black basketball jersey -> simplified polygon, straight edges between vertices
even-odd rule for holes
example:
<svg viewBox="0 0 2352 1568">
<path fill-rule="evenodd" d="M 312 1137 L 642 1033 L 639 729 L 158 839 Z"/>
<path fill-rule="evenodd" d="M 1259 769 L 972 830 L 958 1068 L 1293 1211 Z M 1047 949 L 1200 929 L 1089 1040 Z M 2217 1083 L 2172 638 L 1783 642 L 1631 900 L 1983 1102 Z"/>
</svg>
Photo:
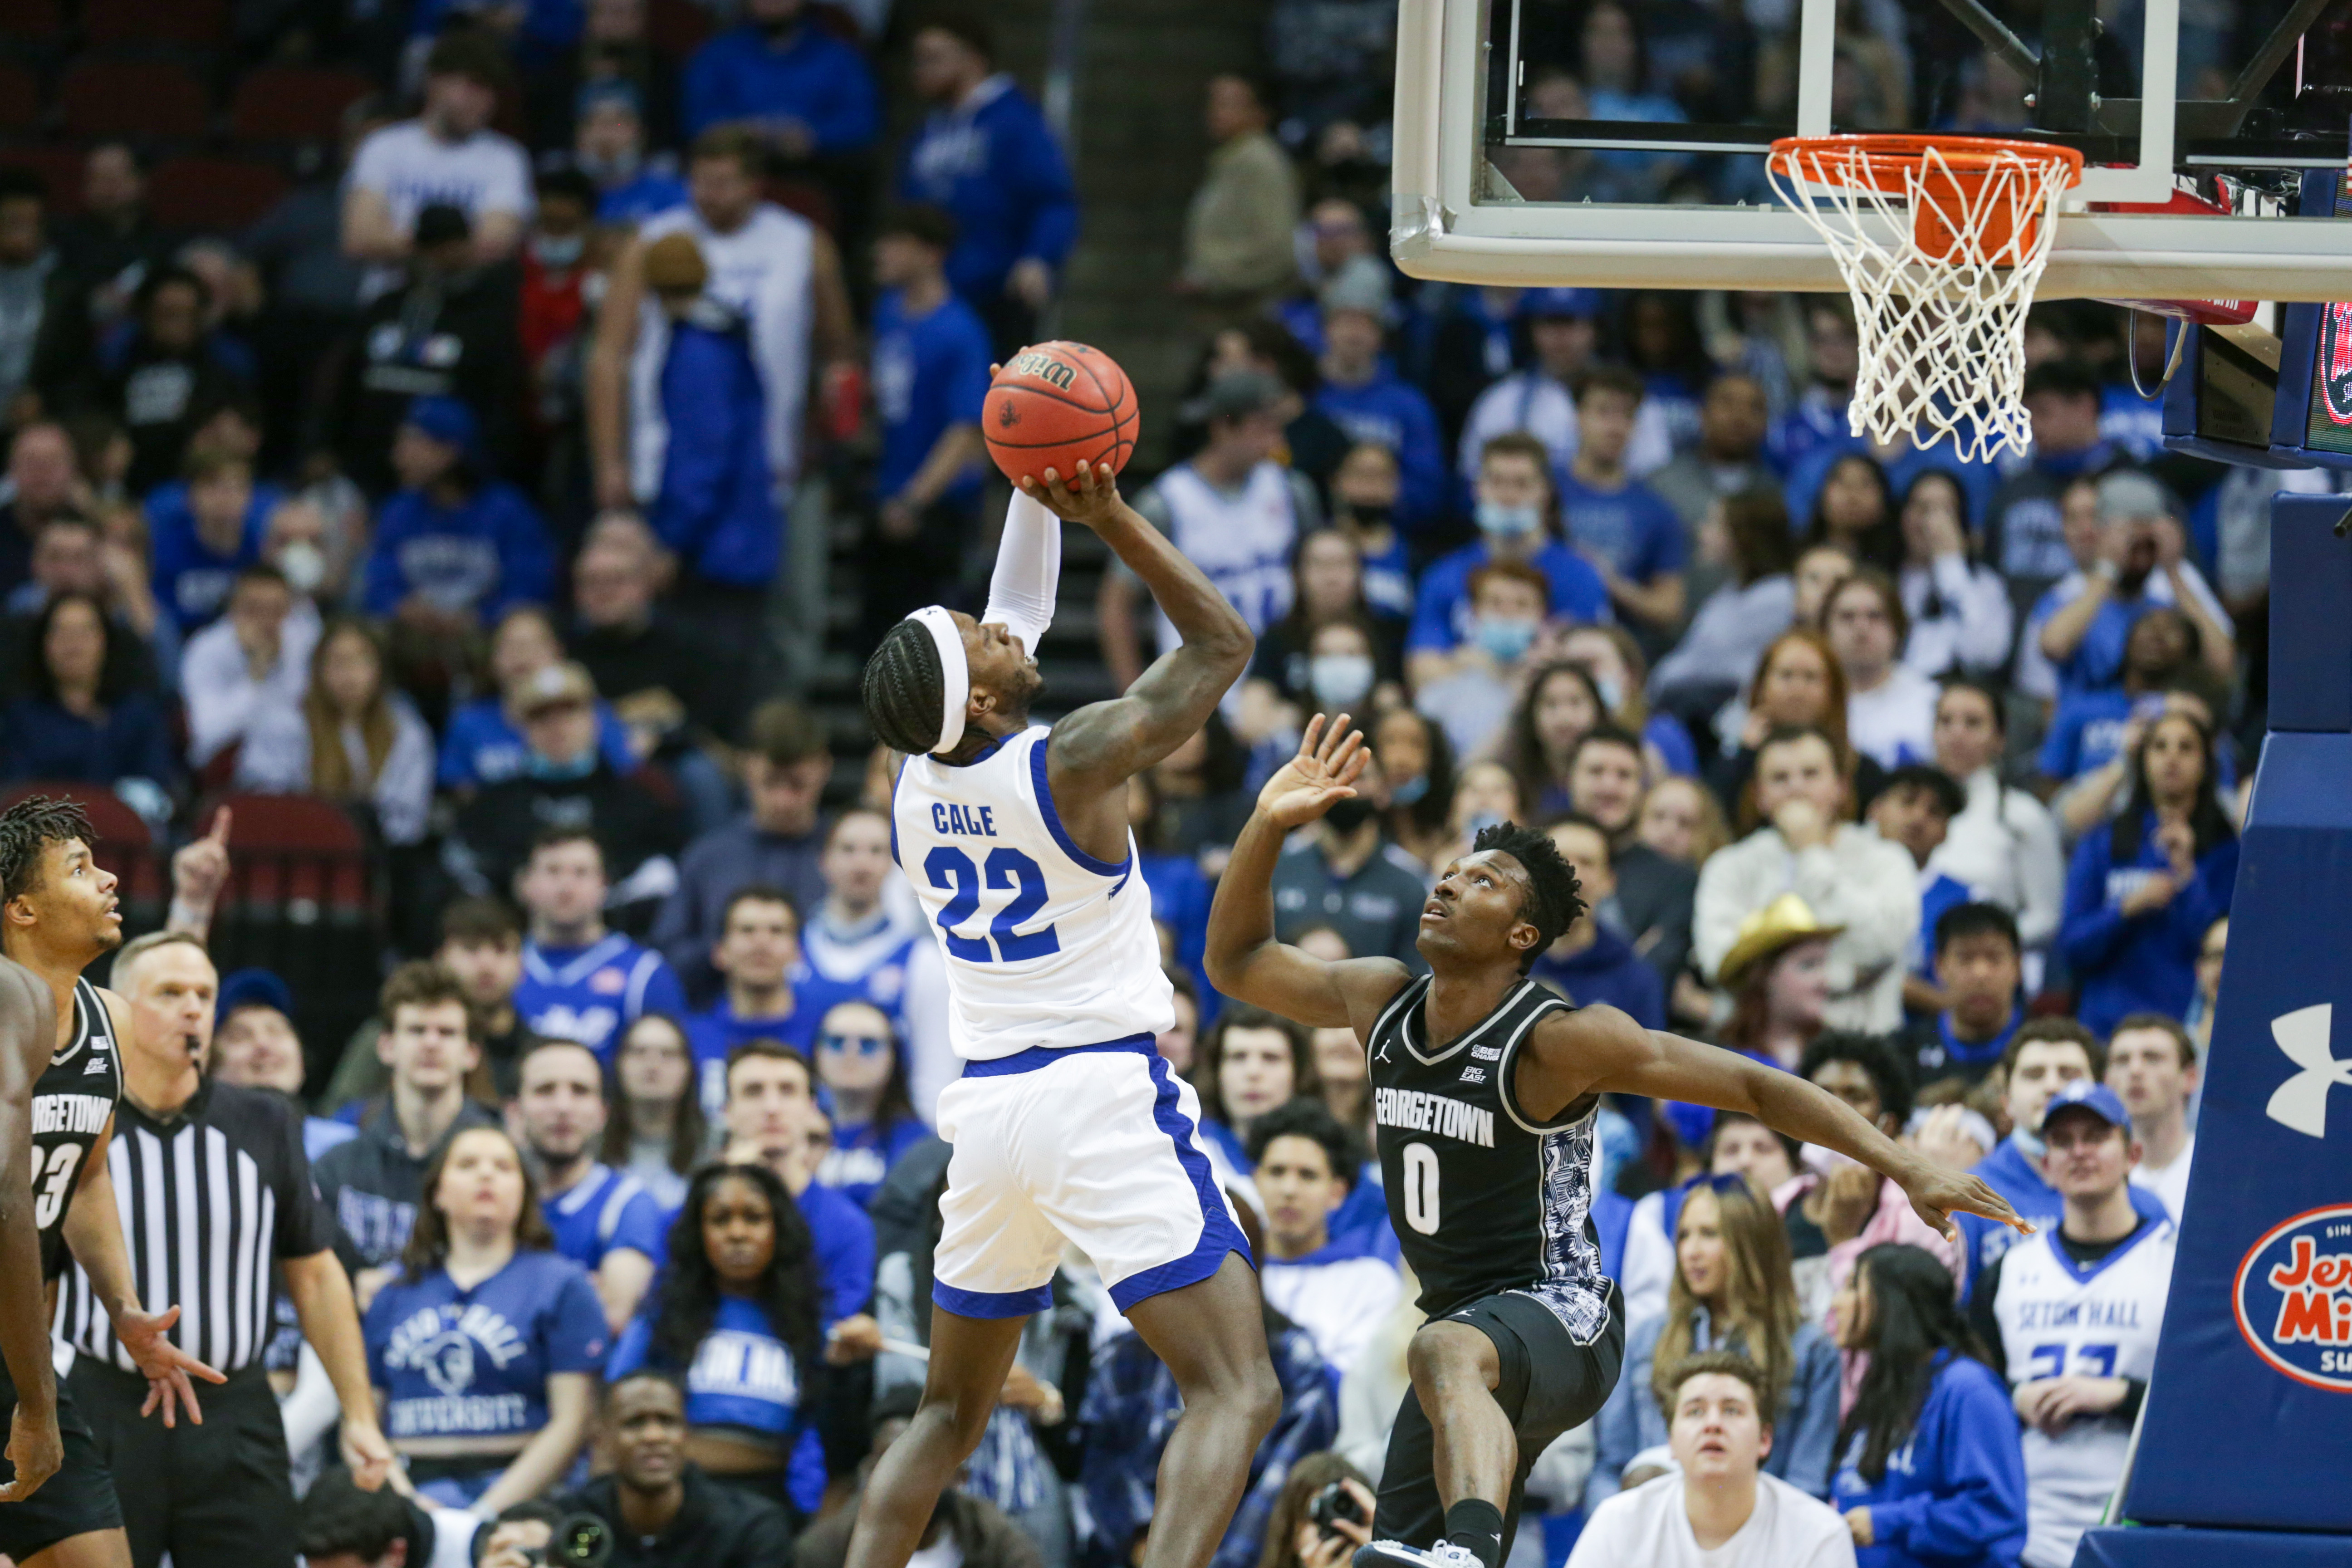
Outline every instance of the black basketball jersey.
<svg viewBox="0 0 2352 1568">
<path fill-rule="evenodd" d="M 1524 980 L 1479 1024 L 1440 1050 L 1429 1050 L 1424 1003 L 1432 981 L 1426 975 L 1410 982 L 1383 1010 L 1370 1037 L 1368 1052 L 1380 1156 L 1391 1226 L 1423 1288 L 1419 1306 L 1433 1319 L 1499 1292 L 1526 1293 L 1552 1310 L 1579 1343 L 1590 1343 L 1607 1326 L 1609 1290 L 1589 1209 L 1598 1173 L 1597 1096 L 1567 1110 L 1580 1114 L 1546 1123 L 1523 1112 L 1511 1088 L 1517 1052 L 1540 1016 L 1570 1005 L 1554 993 Z"/>
<path fill-rule="evenodd" d="M 65 1047 L 56 1051 L 33 1089 L 31 1134 L 34 1152 L 32 1189 L 46 1279 L 58 1278 L 68 1258 L 61 1228 L 89 1152 L 112 1116 L 121 1093 L 122 1076 L 111 1018 L 95 985 L 84 977 L 75 983 L 73 1031 Z"/>
</svg>

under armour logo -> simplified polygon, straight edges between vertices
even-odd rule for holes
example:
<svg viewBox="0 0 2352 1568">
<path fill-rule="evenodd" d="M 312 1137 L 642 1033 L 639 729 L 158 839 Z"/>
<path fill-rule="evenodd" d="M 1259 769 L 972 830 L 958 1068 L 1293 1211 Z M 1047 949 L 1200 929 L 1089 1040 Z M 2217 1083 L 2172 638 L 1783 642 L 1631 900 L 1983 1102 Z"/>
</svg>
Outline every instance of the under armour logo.
<svg viewBox="0 0 2352 1568">
<path fill-rule="evenodd" d="M 2352 1086 L 2352 1059 L 2335 1059 L 2331 1048 L 2332 1003 L 2304 1007 L 2275 1018 L 2270 1026 L 2279 1049 L 2301 1069 L 2273 1090 L 2265 1110 L 2271 1119 L 2293 1130 L 2315 1138 L 2326 1137 L 2327 1092 L 2333 1085 Z"/>
</svg>

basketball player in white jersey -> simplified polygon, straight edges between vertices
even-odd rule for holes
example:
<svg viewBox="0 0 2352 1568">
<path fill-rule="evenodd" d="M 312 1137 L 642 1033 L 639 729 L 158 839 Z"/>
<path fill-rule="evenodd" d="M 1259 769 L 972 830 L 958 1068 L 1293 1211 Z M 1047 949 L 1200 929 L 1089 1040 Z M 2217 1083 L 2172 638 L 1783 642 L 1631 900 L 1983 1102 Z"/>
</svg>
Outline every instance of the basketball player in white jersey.
<svg viewBox="0 0 2352 1568">
<path fill-rule="evenodd" d="M 2119 1096 L 2094 1079 L 2066 1082 L 2050 1099 L 2042 1121 L 2044 1176 L 2064 1199 L 2062 1223 L 2013 1244 L 1977 1281 L 1970 1307 L 1975 1325 L 2011 1384 L 2020 1420 L 2027 1484 L 2028 1537 L 2021 1561 L 2029 1568 L 2064 1568 L 2074 1562 L 2079 1539 L 2098 1519 L 2123 1474 L 2132 1430 L 2153 1368 L 2177 1247 L 2172 1221 L 2136 1211 L 2127 1183 L 2139 1152 Z"/>
<path fill-rule="evenodd" d="M 119 1041 L 127 1034 L 128 1003 L 81 977 L 84 967 L 122 942 L 113 875 L 98 867 L 90 851 L 96 837 L 77 805 L 32 795 L 0 812 L 0 942 L 8 980 L 31 984 L 39 994 L 31 1010 L 47 1014 L 50 1029 L 31 1040 L 15 1067 L 28 1076 L 30 1156 L 12 1164 L 8 1180 L 36 1165 L 29 1207 L 37 1236 L 35 1279 L 54 1281 L 68 1250 L 89 1277 L 126 1348 L 151 1384 L 143 1415 L 161 1407 L 168 1426 L 181 1410 L 201 1422 L 190 1373 L 218 1383 L 226 1379 L 173 1345 L 165 1334 L 180 1316 L 177 1304 L 149 1314 L 136 1298 L 106 1153 L 121 1083 Z M 34 1496 L 0 1508 L 0 1550 L 23 1568 L 130 1568 L 129 1549 L 106 1460 L 63 1390 L 57 1390 L 54 1408 L 63 1469 Z M 14 1405 L 22 1396 L 13 1383 L 0 1393 Z M 14 1274 L 21 1259 L 7 1255 L 0 1266 Z M 6 1115 L 22 1104 L 12 1084 Z"/>
<path fill-rule="evenodd" d="M 1128 781 L 1193 735 L 1246 667 L 1254 640 L 1245 624 L 1198 568 L 1118 497 L 1110 473 L 1079 468 L 1013 500 L 983 616 L 928 606 L 891 629 L 864 670 L 864 709 L 881 740 L 908 754 L 893 792 L 893 845 L 946 957 L 950 1040 L 965 1071 L 938 1100 L 938 1130 L 954 1145 L 935 1258 L 930 1355 L 924 1399 L 908 1432 L 878 1462 L 864 1494 L 846 1568 L 903 1568 L 997 1403 L 1029 1314 L 1051 1307 L 1050 1283 L 1066 1244 L 1092 1257 L 1114 1300 L 1176 1379 L 1184 1408 L 1162 1457 L 1145 1568 L 1202 1568 L 1222 1539 L 1246 1480 L 1251 1457 L 1280 1405 L 1248 1246 L 1196 1139 L 1199 1102 L 1153 1047 L 1174 1016 L 1126 812 Z M 1183 639 L 1117 699 L 1082 708 L 1049 729 L 1028 719 L 1041 683 L 1033 652 L 1050 618 L 1059 570 L 1059 525 L 1045 508 L 1094 530 L 1150 591 Z"/>
</svg>

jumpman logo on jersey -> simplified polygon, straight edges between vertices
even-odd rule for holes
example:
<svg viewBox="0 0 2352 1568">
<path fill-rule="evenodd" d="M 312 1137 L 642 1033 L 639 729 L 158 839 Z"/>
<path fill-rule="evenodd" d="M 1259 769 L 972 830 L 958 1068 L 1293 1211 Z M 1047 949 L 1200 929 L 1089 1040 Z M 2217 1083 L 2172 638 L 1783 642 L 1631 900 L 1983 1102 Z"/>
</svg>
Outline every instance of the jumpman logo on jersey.
<svg viewBox="0 0 2352 1568">
<path fill-rule="evenodd" d="M 2328 1091 L 2334 1086 L 2352 1087 L 2352 1059 L 2336 1059 L 2332 1054 L 2332 1004 L 2321 1004 L 2295 1010 L 2273 1020 L 2271 1028 L 2279 1049 L 2301 1069 L 2280 1084 L 2270 1098 L 2265 1112 L 2271 1119 L 2293 1130 L 2315 1138 L 2326 1137 Z"/>
</svg>

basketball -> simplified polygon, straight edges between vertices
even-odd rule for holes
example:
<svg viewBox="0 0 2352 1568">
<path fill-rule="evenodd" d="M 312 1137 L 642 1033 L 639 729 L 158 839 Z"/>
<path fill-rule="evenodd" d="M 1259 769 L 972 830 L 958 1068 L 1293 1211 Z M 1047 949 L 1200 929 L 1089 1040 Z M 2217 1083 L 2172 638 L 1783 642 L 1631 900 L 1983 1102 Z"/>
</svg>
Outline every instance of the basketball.
<svg viewBox="0 0 2352 1568">
<path fill-rule="evenodd" d="M 1001 471 L 1017 486 L 1031 476 L 1042 482 L 1049 467 L 1065 480 L 1073 477 L 1081 459 L 1118 473 L 1133 452 L 1140 413 L 1131 384 L 1118 365 L 1101 351 L 1081 343 L 1054 341 L 1024 348 L 997 372 L 983 403 L 982 426 L 990 455 Z"/>
</svg>

